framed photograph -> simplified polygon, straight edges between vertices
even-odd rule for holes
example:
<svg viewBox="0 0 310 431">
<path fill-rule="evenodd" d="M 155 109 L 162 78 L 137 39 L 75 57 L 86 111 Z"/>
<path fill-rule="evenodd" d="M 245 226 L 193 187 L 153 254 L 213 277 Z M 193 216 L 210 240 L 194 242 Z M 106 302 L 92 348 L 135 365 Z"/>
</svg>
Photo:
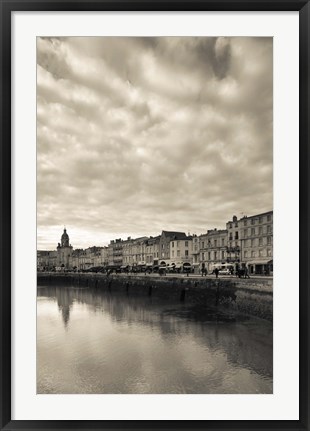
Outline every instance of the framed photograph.
<svg viewBox="0 0 310 431">
<path fill-rule="evenodd" d="M 11 429 L 309 429 L 308 251 L 309 159 L 309 1 L 212 1 L 175 3 L 55 1 L 1 1 L 1 7 L 1 302 L 1 429 Z"/>
</svg>

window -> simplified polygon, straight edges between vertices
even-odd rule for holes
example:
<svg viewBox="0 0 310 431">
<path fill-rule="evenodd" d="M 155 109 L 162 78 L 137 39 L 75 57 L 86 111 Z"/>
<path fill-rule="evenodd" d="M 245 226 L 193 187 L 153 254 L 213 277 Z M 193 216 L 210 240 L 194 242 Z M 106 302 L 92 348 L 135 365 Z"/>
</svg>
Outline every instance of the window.
<svg viewBox="0 0 310 431">
<path fill-rule="evenodd" d="M 174 242 L 172 242 L 172 247 L 174 247 Z"/>
<path fill-rule="evenodd" d="M 185 257 L 188 257 L 189 253 L 188 250 L 185 250 Z"/>
<path fill-rule="evenodd" d="M 185 241 L 185 247 L 188 247 L 188 241 Z"/>
<path fill-rule="evenodd" d="M 262 235 L 263 233 L 263 228 L 261 227 L 259 227 L 259 235 Z"/>
<path fill-rule="evenodd" d="M 208 252 L 208 259 L 210 262 L 211 258 L 211 254 L 212 253 Z"/>
<path fill-rule="evenodd" d="M 230 232 L 229 239 L 230 240 L 232 240 L 232 234 Z"/>
<path fill-rule="evenodd" d="M 270 245 L 271 243 L 271 238 L 269 235 L 267 238 L 267 244 Z"/>
<path fill-rule="evenodd" d="M 244 258 L 247 258 L 248 252 L 246 251 L 244 251 Z"/>
<path fill-rule="evenodd" d="M 238 227 L 238 223 L 235 223 L 235 227 Z"/>
<path fill-rule="evenodd" d="M 271 215 L 267 215 L 267 220 L 268 222 L 271 221 Z"/>
<path fill-rule="evenodd" d="M 252 228 L 251 230 L 251 234 L 252 236 L 255 235 L 255 228 Z"/>
<path fill-rule="evenodd" d="M 267 233 L 271 233 L 271 227 L 269 224 L 267 227 Z"/>
<path fill-rule="evenodd" d="M 214 243 L 214 247 L 217 247 L 217 240 L 215 238 Z"/>
<path fill-rule="evenodd" d="M 259 251 L 259 256 L 262 257 L 263 255 L 263 251 L 261 248 Z"/>
<path fill-rule="evenodd" d="M 172 250 L 172 256 L 174 259 L 174 250 Z"/>
<path fill-rule="evenodd" d="M 204 261 L 204 253 L 202 253 L 201 256 L 201 260 Z"/>
<path fill-rule="evenodd" d="M 223 250 L 222 252 L 222 260 L 224 260 L 225 256 L 225 252 Z"/>
<path fill-rule="evenodd" d="M 254 247 L 254 241 L 255 240 L 251 239 L 251 247 Z"/>
<path fill-rule="evenodd" d="M 259 238 L 259 246 L 262 246 L 263 244 L 263 239 L 261 238 Z"/>
<path fill-rule="evenodd" d="M 248 237 L 247 236 L 247 229 L 244 229 L 244 238 Z"/>
<path fill-rule="evenodd" d="M 166 257 L 165 256 L 165 253 L 163 251 L 162 253 L 162 258 Z"/>
<path fill-rule="evenodd" d="M 255 221 L 255 219 L 251 219 L 251 225 L 254 225 Z"/>
<path fill-rule="evenodd" d="M 238 231 L 236 231 L 235 234 L 235 238 L 236 240 L 239 239 L 238 236 Z"/>
<path fill-rule="evenodd" d="M 267 249 L 267 256 L 270 257 L 272 256 L 271 251 L 271 249 Z"/>
<path fill-rule="evenodd" d="M 244 220 L 244 226 L 247 226 L 247 220 Z"/>
<path fill-rule="evenodd" d="M 201 243 L 201 247 L 203 250 L 204 246 L 204 242 Z"/>
<path fill-rule="evenodd" d="M 197 251 L 197 245 L 194 246 L 195 251 Z"/>
<path fill-rule="evenodd" d="M 222 242 L 222 246 L 224 246 L 225 242 L 225 239 L 223 237 L 221 241 Z"/>
<path fill-rule="evenodd" d="M 229 223 L 229 227 L 231 230 L 232 226 L 232 223 Z"/>
<path fill-rule="evenodd" d="M 217 258 L 217 252 L 215 250 L 214 255 L 214 260 L 218 259 Z"/>
<path fill-rule="evenodd" d="M 180 257 L 180 250 L 177 250 L 177 257 Z"/>
<path fill-rule="evenodd" d="M 251 251 L 251 256 L 252 258 L 255 257 L 255 251 Z"/>
</svg>

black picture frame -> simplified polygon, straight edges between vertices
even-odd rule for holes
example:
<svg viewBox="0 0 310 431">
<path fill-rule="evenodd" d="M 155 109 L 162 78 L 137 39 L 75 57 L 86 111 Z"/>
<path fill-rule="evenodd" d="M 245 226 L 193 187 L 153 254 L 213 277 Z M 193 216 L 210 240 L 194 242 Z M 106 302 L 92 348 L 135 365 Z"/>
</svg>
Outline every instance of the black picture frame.
<svg viewBox="0 0 310 431">
<path fill-rule="evenodd" d="M 200 0 L 160 1 L 126 0 L 68 1 L 24 0 L 16 1 L 0 0 L 1 26 L 1 144 L 0 149 L 1 171 L 1 234 L 0 263 L 1 285 L 0 293 L 1 321 L 0 341 L 1 349 L 0 394 L 1 400 L 0 422 L 2 430 L 92 429 L 117 430 L 141 429 L 150 430 L 204 429 L 213 430 L 281 430 L 309 430 L 309 309 L 309 208 L 309 166 L 310 162 L 308 146 L 309 142 L 309 54 L 310 50 L 309 37 L 310 9 L 308 1 L 300 0 Z M 183 11 L 299 11 L 299 76 L 300 80 L 299 99 L 299 168 L 300 192 L 299 247 L 300 263 L 299 267 L 300 285 L 299 294 L 300 352 L 300 372 L 299 383 L 300 391 L 299 420 L 293 421 L 276 420 L 272 421 L 212 421 L 180 421 L 176 419 L 172 421 L 97 421 L 59 421 L 11 420 L 11 268 L 11 102 L 11 13 L 17 11 Z"/>
</svg>

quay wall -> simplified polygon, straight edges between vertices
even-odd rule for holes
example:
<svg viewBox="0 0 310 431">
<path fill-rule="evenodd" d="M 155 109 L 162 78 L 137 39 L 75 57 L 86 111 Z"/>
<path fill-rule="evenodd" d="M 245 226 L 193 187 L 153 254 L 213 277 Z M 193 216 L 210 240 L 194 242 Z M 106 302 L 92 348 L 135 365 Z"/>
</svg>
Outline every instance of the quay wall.
<svg viewBox="0 0 310 431">
<path fill-rule="evenodd" d="M 273 315 L 273 280 L 268 278 L 261 278 L 241 279 L 237 278 L 185 277 L 162 276 L 142 275 L 112 274 L 108 276 L 104 274 L 80 273 L 38 273 L 37 278 L 38 285 L 52 285 L 96 288 L 111 293 L 123 292 L 129 295 L 145 295 L 163 298 L 170 300 L 184 302 L 191 304 L 200 304 L 207 307 L 218 307 L 222 310 L 226 309 L 272 321 Z"/>
</svg>

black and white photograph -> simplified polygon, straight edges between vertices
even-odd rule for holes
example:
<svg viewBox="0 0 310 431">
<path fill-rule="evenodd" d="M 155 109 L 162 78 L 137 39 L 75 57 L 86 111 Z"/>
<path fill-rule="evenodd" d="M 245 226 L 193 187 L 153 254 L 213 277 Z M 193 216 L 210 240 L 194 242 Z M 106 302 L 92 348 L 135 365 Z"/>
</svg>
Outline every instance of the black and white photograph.
<svg viewBox="0 0 310 431">
<path fill-rule="evenodd" d="M 273 394 L 273 37 L 229 37 L 224 35 L 220 37 L 198 36 L 123 37 L 109 36 L 37 37 L 36 118 L 37 279 L 36 394 Z"/>
</svg>

